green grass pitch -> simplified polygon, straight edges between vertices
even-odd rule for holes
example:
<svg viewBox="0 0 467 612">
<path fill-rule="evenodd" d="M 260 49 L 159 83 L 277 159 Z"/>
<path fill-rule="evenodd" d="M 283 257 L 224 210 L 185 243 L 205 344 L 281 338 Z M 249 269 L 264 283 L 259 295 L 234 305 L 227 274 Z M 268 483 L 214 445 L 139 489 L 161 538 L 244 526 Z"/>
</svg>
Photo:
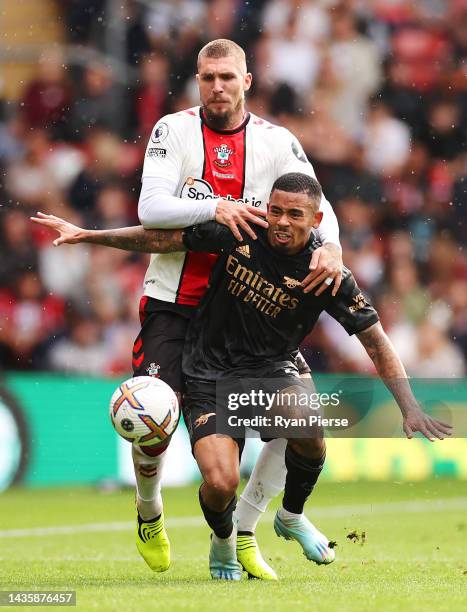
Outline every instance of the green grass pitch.
<svg viewBox="0 0 467 612">
<path fill-rule="evenodd" d="M 208 572 L 209 530 L 202 522 L 195 487 L 166 490 L 164 494 L 168 530 L 172 545 L 172 566 L 165 574 L 153 574 L 139 557 L 134 544 L 133 521 L 133 492 L 128 490 L 106 493 L 88 488 L 33 490 L 12 490 L 0 495 L 0 586 L 2 590 L 77 590 L 77 607 L 82 610 L 203 610 L 248 610 L 385 611 L 467 610 L 467 483 L 462 481 L 432 480 L 418 483 L 320 483 L 308 504 L 307 515 L 329 538 L 337 541 L 337 562 L 326 567 L 307 562 L 297 544 L 276 538 L 272 526 L 272 511 L 279 504 L 277 499 L 261 522 L 257 535 L 264 555 L 279 574 L 280 582 L 272 584 L 244 579 L 241 583 L 212 582 Z M 352 542 L 346 535 L 365 531 L 365 542 Z"/>
</svg>

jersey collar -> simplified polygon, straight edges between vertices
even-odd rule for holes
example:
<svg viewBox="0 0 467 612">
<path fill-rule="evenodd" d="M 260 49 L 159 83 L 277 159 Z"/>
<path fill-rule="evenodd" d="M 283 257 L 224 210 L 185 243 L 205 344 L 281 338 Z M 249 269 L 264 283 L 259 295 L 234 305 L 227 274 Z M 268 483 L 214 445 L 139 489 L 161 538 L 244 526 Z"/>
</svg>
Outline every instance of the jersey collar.
<svg viewBox="0 0 467 612">
<path fill-rule="evenodd" d="M 209 129 L 214 132 L 227 135 L 231 135 L 237 133 L 241 131 L 245 128 L 248 123 L 250 119 L 250 113 L 246 112 L 243 120 L 236 128 L 229 130 L 220 130 L 213 128 L 206 123 L 203 111 L 201 106 L 199 112 L 202 123 Z"/>
</svg>

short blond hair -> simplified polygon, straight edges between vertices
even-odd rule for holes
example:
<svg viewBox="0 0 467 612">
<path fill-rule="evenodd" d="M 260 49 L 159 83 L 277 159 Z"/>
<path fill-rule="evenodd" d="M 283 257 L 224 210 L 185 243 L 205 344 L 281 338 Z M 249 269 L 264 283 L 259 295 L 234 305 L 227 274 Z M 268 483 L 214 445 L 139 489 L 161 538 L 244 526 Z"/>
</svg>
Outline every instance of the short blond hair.
<svg viewBox="0 0 467 612">
<path fill-rule="evenodd" d="M 236 43 L 228 39 L 216 39 L 206 44 L 199 52 L 197 62 L 198 69 L 201 58 L 215 58 L 215 59 L 233 56 L 237 58 L 242 64 L 246 73 L 246 56 L 244 50 Z"/>
</svg>

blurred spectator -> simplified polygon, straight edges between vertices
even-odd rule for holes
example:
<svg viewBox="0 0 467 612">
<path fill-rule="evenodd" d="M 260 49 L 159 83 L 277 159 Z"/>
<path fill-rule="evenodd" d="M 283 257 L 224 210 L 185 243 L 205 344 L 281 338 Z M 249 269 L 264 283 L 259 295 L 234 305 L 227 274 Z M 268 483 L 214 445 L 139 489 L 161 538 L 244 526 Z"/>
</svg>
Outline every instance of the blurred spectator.
<svg viewBox="0 0 467 612">
<path fill-rule="evenodd" d="M 154 53 L 144 57 L 141 64 L 141 86 L 135 91 L 133 100 L 134 110 L 135 131 L 145 141 L 148 139 L 155 124 L 162 116 L 168 112 L 168 96 L 170 63 L 166 57 L 159 53 Z"/>
<path fill-rule="evenodd" d="M 26 149 L 24 157 L 12 163 L 7 171 L 6 182 L 9 193 L 16 199 L 22 203 L 36 208 L 41 201 L 66 189 L 77 176 L 83 167 L 84 161 L 82 154 L 64 142 L 51 142 L 50 133 L 43 128 L 36 128 L 28 134 L 26 141 Z"/>
<path fill-rule="evenodd" d="M 73 103 L 71 119 L 73 137 L 78 140 L 82 140 L 90 128 L 97 126 L 118 133 L 123 129 L 124 125 L 121 102 L 123 94 L 114 82 L 111 69 L 104 64 L 96 61 L 86 67 L 83 76 L 81 90 L 77 95 Z"/>
<path fill-rule="evenodd" d="M 258 77 L 261 85 L 268 87 L 279 84 L 286 84 L 298 92 L 302 93 L 313 87 L 319 71 L 320 57 L 318 50 L 310 36 L 301 36 L 297 34 L 301 24 L 299 22 L 301 11 L 300 7 L 293 2 L 287 5 L 287 17 L 281 27 L 262 40 L 261 45 L 260 63 L 258 67 Z"/>
<path fill-rule="evenodd" d="M 1 217 L 0 248 L 0 290 L 9 286 L 20 273 L 36 269 L 37 265 L 37 248 L 32 239 L 32 226 L 27 215 L 23 211 L 18 208 L 12 208 L 3 212 Z"/>
<path fill-rule="evenodd" d="M 448 300 L 450 311 L 449 331 L 452 339 L 455 343 L 462 351 L 465 359 L 467 359 L 467 280 L 458 280 L 451 285 L 449 291 Z"/>
<path fill-rule="evenodd" d="M 66 139 L 69 135 L 69 123 L 70 105 L 72 101 L 72 90 L 67 74 L 67 68 L 62 50 L 56 47 L 47 49 L 41 56 L 39 60 L 37 77 L 27 85 L 21 107 L 21 113 L 26 125 L 31 128 L 39 127 L 49 129 L 55 139 Z"/>
<path fill-rule="evenodd" d="M 303 126 L 303 131 L 300 135 L 301 144 L 314 161 L 330 164 L 345 164 L 350 161 L 354 153 L 355 145 L 348 133 L 335 122 L 330 112 L 332 101 L 332 92 L 324 88 L 318 87 L 309 98 L 310 117 Z M 322 146 L 325 141 L 327 146 Z"/>
<path fill-rule="evenodd" d="M 341 200 L 337 212 L 340 220 L 342 245 L 345 264 L 351 268 L 358 282 L 362 288 L 369 290 L 374 289 L 380 281 L 383 274 L 382 245 L 378 240 L 373 228 L 375 224 L 375 210 L 356 196 L 350 196 Z"/>
<path fill-rule="evenodd" d="M 428 260 L 429 268 L 429 276 L 431 294 L 434 299 L 444 297 L 450 284 L 456 281 L 460 278 L 467 278 L 467 263 L 464 252 L 447 233 L 434 235 L 429 246 L 429 256 Z"/>
<path fill-rule="evenodd" d="M 96 199 L 99 192 L 106 183 L 118 180 L 123 146 L 120 140 L 113 134 L 97 127 L 87 132 L 85 143 L 85 164 L 83 169 L 71 185 L 69 191 L 70 200 L 73 207 L 84 215 L 86 220 L 91 219 L 95 211 Z"/>
<path fill-rule="evenodd" d="M 404 123 L 394 117 L 385 103 L 376 99 L 370 107 L 366 126 L 364 130 L 364 144 L 366 164 L 371 171 L 382 176 L 390 176 L 399 173 L 408 157 L 410 150 L 410 131 Z"/>
<path fill-rule="evenodd" d="M 193 34 L 198 38 L 203 31 L 207 8 L 206 3 L 200 0 L 162 0 L 153 4 L 146 14 L 146 24 L 150 39 L 154 48 L 157 49 L 170 48 L 174 42 L 177 47 L 177 42 L 186 38 Z"/>
<path fill-rule="evenodd" d="M 393 205 L 395 214 L 400 215 L 412 215 L 419 212 L 423 207 L 425 199 L 425 192 L 428 181 L 430 159 L 428 149 L 422 143 L 414 142 L 408 154 L 407 159 L 399 175 L 390 180 L 385 180 L 385 193 L 390 203 Z"/>
<path fill-rule="evenodd" d="M 452 99 L 445 99 L 434 102 L 429 109 L 428 114 L 428 124 L 424 136 L 424 140 L 431 155 L 435 158 L 445 160 L 451 160 L 461 153 L 465 148 L 466 141 L 465 132 L 462 128 L 460 107 L 456 101 Z"/>
<path fill-rule="evenodd" d="M 26 271 L 18 275 L 10 290 L 0 290 L 0 351 L 3 363 L 6 367 L 24 369 L 43 367 L 44 363 L 42 358 L 45 343 L 62 328 L 64 321 L 64 312 L 65 306 L 63 300 L 53 295 L 47 295 L 38 274 L 32 271 Z"/>
<path fill-rule="evenodd" d="M 237 19 L 237 11 L 241 3 L 239 0 L 211 0 L 207 3 L 206 26 L 206 30 L 205 34 L 208 39 L 226 38 L 230 38 L 235 34 L 234 30 Z"/>
<path fill-rule="evenodd" d="M 145 27 L 145 15 L 147 8 L 138 0 L 127 0 L 125 5 L 126 15 L 126 56 L 127 62 L 131 65 L 135 65 L 139 64 L 143 55 L 149 53 L 150 49 L 150 43 L 148 34 Z"/>
<path fill-rule="evenodd" d="M 118 228 L 126 225 L 128 220 L 134 217 L 134 212 L 131 208 L 132 203 L 127 192 L 124 188 L 117 183 L 111 183 L 107 185 L 103 185 L 96 198 L 95 217 L 95 226 L 102 228 Z"/>
<path fill-rule="evenodd" d="M 439 327 L 426 319 L 417 329 L 417 354 L 413 364 L 408 367 L 408 371 L 409 375 L 422 378 L 452 378 L 465 376 L 466 372 L 465 365 L 461 350 L 453 344 Z"/>
<path fill-rule="evenodd" d="M 418 323 L 426 316 L 430 303 L 430 297 L 426 289 L 421 286 L 419 281 L 416 267 L 412 260 L 407 259 L 395 262 L 391 268 L 389 275 L 389 285 L 392 295 L 397 299 L 400 304 L 404 318 L 407 322 Z"/>
<path fill-rule="evenodd" d="M 332 107 L 333 115 L 336 122 L 350 134 L 356 136 L 360 135 L 365 121 L 366 102 L 369 96 L 375 92 L 380 84 L 382 75 L 377 47 L 367 38 L 363 36 L 357 31 L 355 15 L 347 8 L 342 5 L 331 11 L 332 19 L 332 37 L 329 47 L 329 52 L 332 68 L 339 86 Z"/>
<path fill-rule="evenodd" d="M 0 122 L 0 164 L 14 162 L 23 156 L 25 151 L 23 142 L 25 129 L 24 121 L 17 115 L 10 118 L 8 121 Z"/>
<path fill-rule="evenodd" d="M 449 203 L 450 209 L 450 225 L 452 233 L 456 238 L 460 244 L 467 244 L 467 220 L 465 212 L 467 209 L 467 190 L 465 186 L 467 177 L 467 154 L 463 153 L 451 166 L 454 182 L 452 188 L 452 202 Z"/>
<path fill-rule="evenodd" d="M 105 15 L 104 8 L 105 10 L 106 0 L 67 0 L 63 4 L 65 11 L 67 26 L 67 34 L 71 42 L 85 44 L 89 43 L 91 39 L 98 40 L 97 29 L 102 36 L 103 30 L 103 23 Z"/>
<path fill-rule="evenodd" d="M 390 338 L 398 354 L 406 368 L 410 368 L 416 360 L 417 352 L 416 348 L 417 338 L 417 331 L 416 327 L 405 315 L 402 303 L 398 296 L 390 292 L 383 292 L 376 300 L 375 304 L 383 327 Z"/>
<path fill-rule="evenodd" d="M 293 20 L 294 27 L 293 32 L 293 36 L 297 39 L 307 40 L 313 43 L 319 43 L 324 42 L 329 34 L 330 24 L 329 13 L 326 11 L 325 2 L 321 1 L 305 0 L 299 3 L 294 0 L 273 0 L 265 4 L 263 15 L 263 31 L 268 35 L 274 37 L 282 36 L 285 24 L 290 24 Z"/>
<path fill-rule="evenodd" d="M 94 375 L 98 373 L 109 373 L 109 365 L 111 358 L 110 352 L 102 337 L 102 328 L 94 318 L 90 317 L 77 316 L 72 320 L 69 333 L 63 338 L 52 345 L 48 356 L 52 369 L 73 373 L 88 374 Z"/>
<path fill-rule="evenodd" d="M 51 242 L 54 238 L 48 231 L 46 241 L 39 251 L 39 271 L 46 289 L 52 294 L 58 295 L 65 299 L 79 301 L 82 296 L 84 282 L 88 273 L 90 264 L 89 247 L 83 244 L 73 245 L 62 245 L 58 248 L 53 246 Z M 70 207 L 63 207 L 59 214 L 65 216 L 69 221 L 79 226 L 83 220 Z"/>
<path fill-rule="evenodd" d="M 392 39 L 392 49 L 395 62 L 400 63 L 401 69 L 405 71 L 407 81 L 419 92 L 428 92 L 437 86 L 442 78 L 444 72 L 448 67 L 451 51 L 448 39 L 440 29 L 424 27 L 418 24 L 396 30 Z"/>
<path fill-rule="evenodd" d="M 419 137 L 422 133 L 425 126 L 424 121 L 426 101 L 415 88 L 411 79 L 409 71 L 405 64 L 390 57 L 387 62 L 386 71 L 387 75 L 380 91 L 380 96 L 392 110 L 397 118 L 404 121 L 409 125 L 414 136 Z"/>
</svg>

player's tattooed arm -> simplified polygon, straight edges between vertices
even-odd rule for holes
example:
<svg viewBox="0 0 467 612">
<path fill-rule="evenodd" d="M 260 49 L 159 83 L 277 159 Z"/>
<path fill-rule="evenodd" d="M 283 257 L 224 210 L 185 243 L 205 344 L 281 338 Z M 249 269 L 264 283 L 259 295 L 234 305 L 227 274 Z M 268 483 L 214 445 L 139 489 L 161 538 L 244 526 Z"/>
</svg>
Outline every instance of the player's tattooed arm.
<svg viewBox="0 0 467 612">
<path fill-rule="evenodd" d="M 31 217 L 32 221 L 57 231 L 60 236 L 53 241 L 54 246 L 65 244 L 89 243 L 137 252 L 154 253 L 164 253 L 182 251 L 186 250 L 183 241 L 183 229 L 168 229 L 160 230 L 156 229 L 146 230 L 141 226 L 127 227 L 115 229 L 95 230 L 84 229 L 53 215 L 48 215 L 39 212 L 37 217 Z"/>
<path fill-rule="evenodd" d="M 403 365 L 390 340 L 384 331 L 380 323 L 377 323 L 356 335 L 375 365 L 377 372 L 396 400 L 403 417 L 403 428 L 407 438 L 412 438 L 414 433 L 418 431 L 433 442 L 435 437 L 441 439 L 452 434 L 452 427 L 448 424 L 431 417 L 422 410 L 413 394 Z"/>
</svg>

